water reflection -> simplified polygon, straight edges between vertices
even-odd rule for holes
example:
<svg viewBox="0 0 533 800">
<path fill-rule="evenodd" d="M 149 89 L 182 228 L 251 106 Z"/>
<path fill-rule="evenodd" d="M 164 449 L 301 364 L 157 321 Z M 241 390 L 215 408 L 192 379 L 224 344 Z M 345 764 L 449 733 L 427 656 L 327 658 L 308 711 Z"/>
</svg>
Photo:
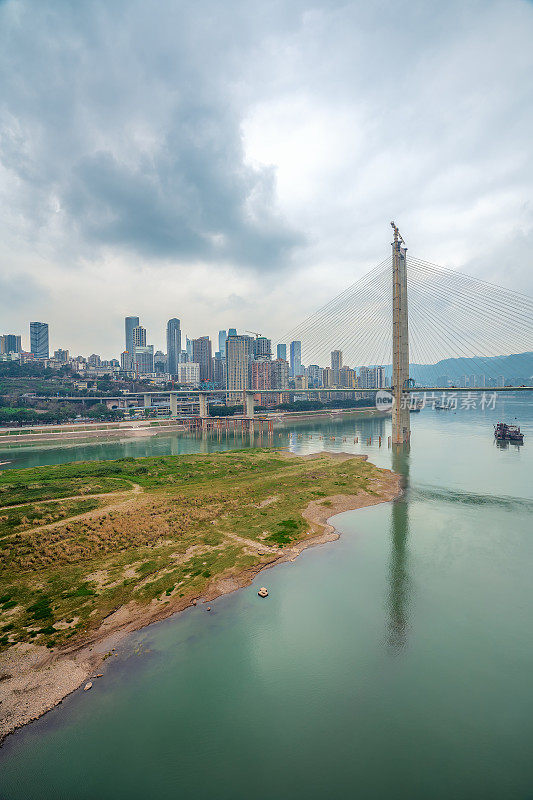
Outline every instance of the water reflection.
<svg viewBox="0 0 533 800">
<path fill-rule="evenodd" d="M 522 442 L 513 441 L 505 440 L 496 440 L 495 438 L 495 443 L 497 448 L 502 449 L 508 449 L 510 448 L 519 451 L 523 444 Z"/>
<path fill-rule="evenodd" d="M 401 498 L 393 503 L 391 513 L 391 550 L 388 603 L 389 610 L 388 631 L 388 645 L 394 651 L 399 652 L 406 646 L 407 642 L 410 581 L 407 563 L 407 550 L 409 526 L 408 506 L 409 502 L 408 491 L 410 453 L 408 448 L 395 448 L 392 453 L 392 469 L 401 475 L 404 492 Z"/>
</svg>

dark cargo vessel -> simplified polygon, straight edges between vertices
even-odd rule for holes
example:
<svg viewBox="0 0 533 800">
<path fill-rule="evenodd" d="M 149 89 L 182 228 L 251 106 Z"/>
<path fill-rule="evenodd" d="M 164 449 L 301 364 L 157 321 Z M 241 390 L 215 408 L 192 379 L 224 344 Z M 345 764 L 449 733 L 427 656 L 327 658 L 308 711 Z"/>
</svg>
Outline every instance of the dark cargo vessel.
<svg viewBox="0 0 533 800">
<path fill-rule="evenodd" d="M 494 435 L 497 440 L 502 441 L 509 441 L 523 443 L 524 435 L 520 430 L 520 427 L 513 425 L 508 425 L 502 422 L 500 422 L 494 426 Z"/>
</svg>

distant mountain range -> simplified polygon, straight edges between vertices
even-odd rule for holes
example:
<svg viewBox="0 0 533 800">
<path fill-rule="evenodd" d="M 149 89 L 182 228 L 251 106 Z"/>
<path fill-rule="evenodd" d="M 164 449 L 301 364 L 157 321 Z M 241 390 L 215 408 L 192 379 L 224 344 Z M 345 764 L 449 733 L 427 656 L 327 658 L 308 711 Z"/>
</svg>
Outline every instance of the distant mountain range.
<svg viewBox="0 0 533 800">
<path fill-rule="evenodd" d="M 505 385 L 527 385 L 533 383 L 533 351 L 511 355 L 494 357 L 458 358 L 450 358 L 442 360 L 434 364 L 410 364 L 410 375 L 417 383 L 429 385 L 443 385 L 436 378 L 446 378 L 449 382 L 459 385 L 461 380 L 466 376 L 470 382 L 473 375 L 477 379 L 484 375 L 485 383 L 501 383 L 502 379 Z M 482 383 L 476 381 L 476 385 L 482 385 Z"/>
<path fill-rule="evenodd" d="M 533 385 L 533 351 L 504 356 L 461 358 L 452 358 L 444 359 L 434 364 L 410 363 L 410 377 L 414 379 L 417 384 L 429 386 L 441 386 L 450 383 L 458 386 L 463 385 L 472 385 L 472 378 L 475 378 L 474 385 L 483 385 L 483 376 L 486 385 L 500 385 L 503 381 L 503 385 Z M 392 370 L 391 364 L 383 367 L 390 380 Z M 466 375 L 466 384 L 464 381 Z"/>
</svg>

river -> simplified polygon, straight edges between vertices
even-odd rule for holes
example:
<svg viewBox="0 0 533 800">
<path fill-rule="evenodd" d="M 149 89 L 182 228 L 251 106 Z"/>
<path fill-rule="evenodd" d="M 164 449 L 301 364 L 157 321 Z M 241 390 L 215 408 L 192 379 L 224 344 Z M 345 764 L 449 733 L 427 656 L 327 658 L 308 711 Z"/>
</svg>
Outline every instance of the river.
<svg viewBox="0 0 533 800">
<path fill-rule="evenodd" d="M 105 674 L 89 692 L 77 691 L 51 712 L 8 738 L 0 749 L 0 799 L 5 800 L 108 800 L 175 800 L 307 800 L 354 797 L 364 800 L 519 800 L 533 797 L 533 720 L 531 611 L 533 598 L 533 405 L 527 396 L 499 396 L 496 409 L 425 410 L 412 416 L 411 453 L 396 458 L 386 446 L 391 420 L 355 417 L 301 421 L 276 430 L 275 444 L 304 453 L 323 448 L 367 453 L 374 463 L 399 470 L 407 487 L 402 500 L 335 516 L 334 525 L 343 534 L 337 542 L 305 551 L 297 560 L 264 573 L 250 587 L 213 602 L 211 614 L 201 605 L 135 634 L 118 647 L 119 656 L 105 662 Z M 201 451 L 251 444 L 248 440 L 182 435 L 121 443 L 1 452 L 7 468 L 84 459 Z M 525 433 L 525 446 L 496 447 L 491 423 L 516 419 Z M 264 602 L 257 597 L 258 585 L 267 585 L 271 596 Z"/>
</svg>

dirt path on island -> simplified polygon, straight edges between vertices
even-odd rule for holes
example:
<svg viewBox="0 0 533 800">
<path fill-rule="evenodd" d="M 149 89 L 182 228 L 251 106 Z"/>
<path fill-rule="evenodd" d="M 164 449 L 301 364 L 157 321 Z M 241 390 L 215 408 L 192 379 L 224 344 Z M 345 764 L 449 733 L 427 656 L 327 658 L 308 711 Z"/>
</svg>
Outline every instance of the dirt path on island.
<svg viewBox="0 0 533 800">
<path fill-rule="evenodd" d="M 56 502 L 62 502 L 70 500 L 77 500 L 92 499 L 96 498 L 117 496 L 123 494 L 131 495 L 140 493 L 144 491 L 138 484 L 132 483 L 132 489 L 124 489 L 112 492 L 107 492 L 92 494 L 80 494 L 72 496 L 46 499 L 47 500 L 37 500 L 33 501 L 29 500 L 23 503 L 0 507 L 0 512 L 7 511 L 29 505 L 38 505 Z"/>
<path fill-rule="evenodd" d="M 230 539 L 254 550 L 260 554 L 275 553 L 279 552 L 278 548 L 272 547 L 256 540 L 253 540 L 225 531 L 221 534 L 226 538 Z"/>
<path fill-rule="evenodd" d="M 111 498 L 121 496 L 125 497 L 121 501 L 90 510 L 77 515 L 62 518 L 53 522 L 42 525 L 28 527 L 23 531 L 19 531 L 8 534 L 3 538 L 4 540 L 16 535 L 29 532 L 35 533 L 56 528 L 68 523 L 80 521 L 87 519 L 93 519 L 119 509 L 123 509 L 134 502 L 135 496 L 144 493 L 143 488 L 137 484 L 133 484 L 133 489 L 129 491 L 125 491 L 88 495 L 84 495 L 45 501 L 39 501 L 33 505 L 38 505 L 42 502 L 60 502 L 71 499 L 78 500 L 101 498 Z M 0 512 L 15 508 L 21 506 L 9 506 L 11 507 L 0 508 Z"/>
</svg>

